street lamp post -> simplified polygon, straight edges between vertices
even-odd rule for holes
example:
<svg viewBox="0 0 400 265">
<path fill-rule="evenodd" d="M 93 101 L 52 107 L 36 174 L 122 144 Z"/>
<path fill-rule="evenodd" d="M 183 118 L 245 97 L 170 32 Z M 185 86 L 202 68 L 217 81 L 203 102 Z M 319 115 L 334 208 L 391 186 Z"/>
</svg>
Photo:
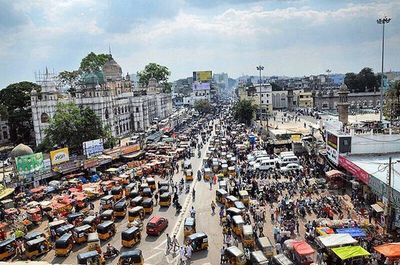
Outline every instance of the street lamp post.
<svg viewBox="0 0 400 265">
<path fill-rule="evenodd" d="M 260 92 L 259 90 L 260 98 L 259 102 L 260 106 L 259 111 L 259 116 L 261 128 L 261 132 L 262 130 L 262 124 L 263 126 L 262 119 L 262 105 L 261 107 L 262 101 L 262 80 L 261 76 L 263 69 L 264 71 L 264 66 L 260 65 L 255 68 L 259 71 L 259 76 Z"/>
<path fill-rule="evenodd" d="M 386 17 L 377 19 L 377 23 L 380 24 L 382 24 L 382 48 L 381 67 L 381 76 L 380 101 L 380 119 L 381 123 L 383 119 L 383 92 L 384 86 L 383 82 L 384 78 L 383 79 L 384 65 L 384 38 L 385 28 L 385 24 L 388 24 L 391 20 L 392 19 L 385 16 Z"/>
</svg>

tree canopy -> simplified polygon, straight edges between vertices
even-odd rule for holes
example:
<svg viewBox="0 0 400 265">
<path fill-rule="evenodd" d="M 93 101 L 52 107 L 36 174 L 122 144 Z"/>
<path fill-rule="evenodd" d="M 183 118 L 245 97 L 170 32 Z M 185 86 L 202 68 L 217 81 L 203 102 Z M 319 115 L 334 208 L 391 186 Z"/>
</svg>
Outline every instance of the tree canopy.
<svg viewBox="0 0 400 265">
<path fill-rule="evenodd" d="M 167 67 L 165 66 L 160 65 L 156 63 L 150 63 L 145 66 L 144 70 L 137 72 L 138 78 L 139 76 L 139 81 L 142 85 L 147 86 L 150 78 L 155 78 L 158 82 L 164 86 L 164 92 L 171 92 L 171 88 L 172 86 L 169 82 L 168 84 L 168 79 L 171 73 Z"/>
<path fill-rule="evenodd" d="M 79 71 L 86 73 L 99 71 L 101 70 L 103 65 L 110 59 L 110 55 L 106 54 L 95 54 L 94 52 L 90 52 L 88 55 L 81 60 Z"/>
<path fill-rule="evenodd" d="M 82 151 L 82 144 L 83 142 L 100 138 L 105 140 L 110 145 L 115 145 L 109 141 L 115 141 L 115 139 L 111 137 L 110 129 L 103 126 L 100 119 L 93 110 L 88 107 L 80 108 L 73 103 L 57 103 L 56 110 L 54 117 L 50 119 L 49 127 L 45 131 L 46 136 L 44 140 L 38 148 L 44 151 L 48 151 L 58 145 L 69 147 L 72 152 L 81 153 Z"/>
<path fill-rule="evenodd" d="M 383 109 L 383 113 L 385 117 L 391 121 L 398 119 L 400 116 L 400 81 L 395 81 L 397 82 L 393 83 L 388 91 L 386 91 L 385 96 L 386 101 Z"/>
<path fill-rule="evenodd" d="M 6 118 L 8 119 L 8 123 L 10 128 L 10 141 L 16 144 L 23 142 L 26 143 L 30 143 L 34 140 L 31 136 L 31 132 L 33 129 L 32 115 L 31 104 L 31 91 L 35 90 L 39 92 L 41 88 L 40 86 L 34 83 L 26 81 L 22 81 L 22 82 L 11 84 L 6 87 L 0 91 L 0 102 L 2 114 Z"/>
<path fill-rule="evenodd" d="M 236 102 L 234 106 L 233 107 L 233 115 L 236 120 L 240 123 L 245 123 L 246 125 L 250 125 L 253 119 L 256 108 L 252 103 L 250 100 L 241 100 L 237 102 Z"/>
<path fill-rule="evenodd" d="M 352 73 L 346 73 L 345 75 L 344 82 L 347 86 L 350 91 L 351 92 L 355 93 L 364 92 L 371 92 L 377 89 L 380 85 L 380 76 L 375 75 L 372 69 L 367 67 L 364 67 L 358 74 Z"/>
<path fill-rule="evenodd" d="M 72 70 L 74 71 L 63 71 L 59 73 L 58 78 L 60 82 L 63 86 L 67 87 L 69 92 L 73 95 L 75 95 L 76 89 L 77 85 L 78 87 L 80 76 L 80 71 L 76 70 Z"/>
<path fill-rule="evenodd" d="M 199 113 L 204 114 L 209 113 L 211 110 L 211 105 L 208 100 L 202 99 L 201 100 L 197 100 L 194 105 L 194 107 Z"/>
</svg>

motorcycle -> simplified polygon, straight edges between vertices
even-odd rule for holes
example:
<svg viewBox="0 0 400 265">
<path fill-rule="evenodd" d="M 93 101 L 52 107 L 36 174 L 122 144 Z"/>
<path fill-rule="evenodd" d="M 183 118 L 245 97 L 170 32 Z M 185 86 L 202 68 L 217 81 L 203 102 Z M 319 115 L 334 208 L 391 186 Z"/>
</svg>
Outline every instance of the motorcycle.
<svg viewBox="0 0 400 265">
<path fill-rule="evenodd" d="M 115 248 L 113 248 L 109 251 L 108 249 L 104 254 L 104 258 L 107 259 L 111 259 L 116 257 L 119 256 L 120 252 L 120 251 Z"/>
</svg>

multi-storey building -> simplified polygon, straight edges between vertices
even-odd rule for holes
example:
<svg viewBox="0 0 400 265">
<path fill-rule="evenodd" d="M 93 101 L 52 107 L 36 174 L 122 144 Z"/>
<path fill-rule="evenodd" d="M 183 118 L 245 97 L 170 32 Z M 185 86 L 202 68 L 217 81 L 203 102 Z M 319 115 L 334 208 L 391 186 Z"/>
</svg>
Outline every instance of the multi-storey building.
<svg viewBox="0 0 400 265">
<path fill-rule="evenodd" d="M 239 96 L 240 100 L 250 100 L 254 106 L 256 106 L 257 109 L 261 109 L 261 113 L 265 114 L 263 113 L 271 114 L 273 109 L 272 104 L 272 88 L 270 84 L 268 83 L 264 83 L 266 84 L 261 84 L 261 86 L 258 84 L 250 86 L 240 85 L 238 89 Z M 258 113 L 260 112 L 257 112 L 257 120 L 258 118 Z"/>
</svg>

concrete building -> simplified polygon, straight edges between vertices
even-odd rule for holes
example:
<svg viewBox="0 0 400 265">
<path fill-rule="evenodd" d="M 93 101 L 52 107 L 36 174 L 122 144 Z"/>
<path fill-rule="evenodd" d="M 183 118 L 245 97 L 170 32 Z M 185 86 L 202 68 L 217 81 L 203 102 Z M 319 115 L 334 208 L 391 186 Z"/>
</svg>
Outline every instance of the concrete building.
<svg viewBox="0 0 400 265">
<path fill-rule="evenodd" d="M 254 85 L 250 86 L 240 85 L 238 89 L 239 96 L 240 100 L 249 100 L 251 101 L 253 105 L 255 105 L 257 109 L 259 109 L 261 103 L 261 111 L 264 115 L 264 113 L 271 114 L 273 110 L 272 89 L 271 85 L 269 84 L 262 84 L 261 86 L 256 84 L 254 87 Z M 258 112 L 256 118 L 258 119 Z"/>
<path fill-rule="evenodd" d="M 301 91 L 303 92 L 299 92 L 297 96 L 298 99 L 297 103 L 298 101 L 297 107 L 300 108 L 312 108 L 313 106 L 313 101 L 312 92 L 307 92 Z"/>
<path fill-rule="evenodd" d="M 380 106 L 380 92 L 364 92 L 362 93 L 349 93 L 347 97 L 348 97 L 348 102 L 350 105 L 350 109 L 365 109 L 369 108 L 370 109 L 375 108 Z M 336 110 L 337 105 L 340 100 L 339 94 L 339 90 L 326 90 L 322 91 L 318 91 L 315 95 L 314 101 L 314 105 L 317 109 L 322 110 Z"/>
<path fill-rule="evenodd" d="M 62 92 L 58 89 L 56 75 L 47 71 L 37 77 L 37 82 L 42 88 L 40 94 L 33 90 L 31 96 L 31 103 L 36 144 L 40 144 L 45 136 L 44 131 L 49 124 L 50 118 L 54 116 L 57 103 L 62 102 L 66 103 L 72 102 L 79 106 L 88 107 L 94 110 L 104 125 L 109 125 L 114 137 L 124 137 L 134 132 L 147 130 L 153 122 L 167 118 L 172 114 L 172 102 L 171 95 L 162 92 L 162 88 L 153 77 L 151 78 L 147 87 L 133 87 L 129 75 L 123 77 L 121 68 L 112 57 L 103 67 L 101 71 L 85 74 L 82 78 L 81 82 L 76 91 L 75 96 Z"/>
</svg>

